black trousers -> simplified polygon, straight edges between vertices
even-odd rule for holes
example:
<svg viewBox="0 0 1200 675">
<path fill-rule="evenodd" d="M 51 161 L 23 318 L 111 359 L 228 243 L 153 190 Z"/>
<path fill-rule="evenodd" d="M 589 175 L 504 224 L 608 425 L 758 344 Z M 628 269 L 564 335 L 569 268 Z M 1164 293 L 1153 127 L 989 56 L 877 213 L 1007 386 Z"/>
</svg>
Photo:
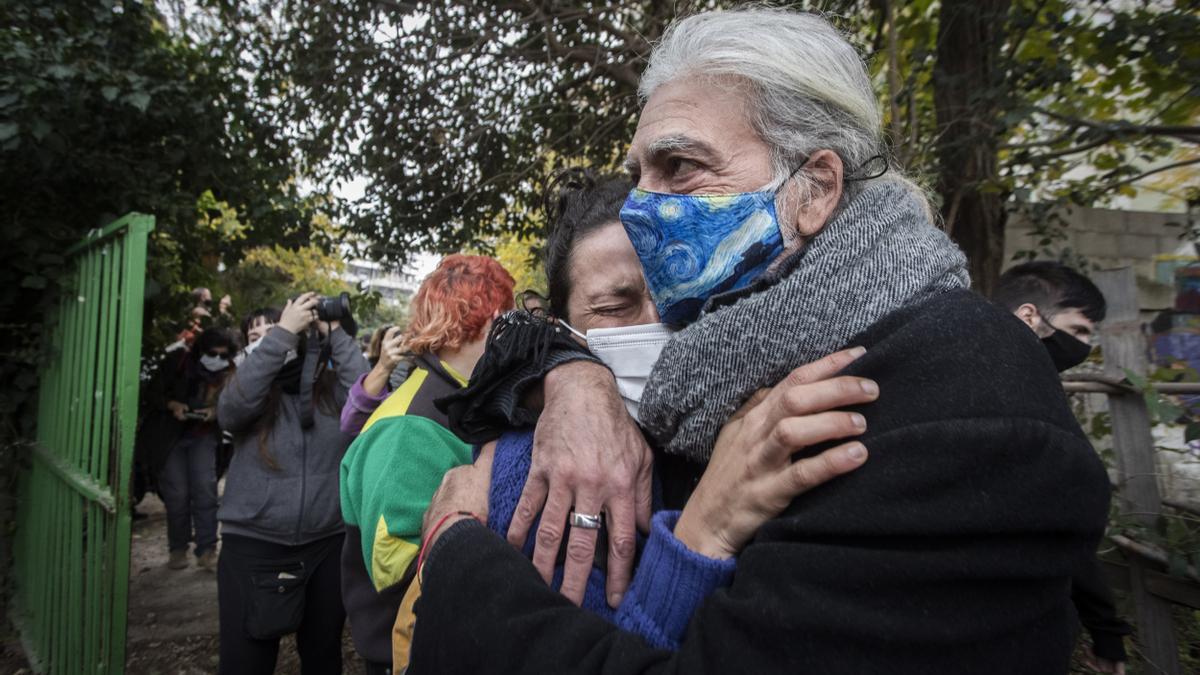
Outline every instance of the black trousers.
<svg viewBox="0 0 1200 675">
<path fill-rule="evenodd" d="M 344 534 L 300 546 L 287 546 L 243 536 L 225 534 L 218 566 L 219 636 L 219 675 L 270 675 L 275 671 L 280 639 L 254 639 L 247 631 L 247 619 L 254 597 L 251 586 L 251 578 L 274 565 L 287 566 L 304 559 L 308 571 L 303 591 L 303 617 L 296 630 L 297 649 L 300 657 L 302 675 L 340 675 L 342 668 L 341 640 L 346 616 L 341 597 L 340 570 L 340 553 Z"/>
</svg>

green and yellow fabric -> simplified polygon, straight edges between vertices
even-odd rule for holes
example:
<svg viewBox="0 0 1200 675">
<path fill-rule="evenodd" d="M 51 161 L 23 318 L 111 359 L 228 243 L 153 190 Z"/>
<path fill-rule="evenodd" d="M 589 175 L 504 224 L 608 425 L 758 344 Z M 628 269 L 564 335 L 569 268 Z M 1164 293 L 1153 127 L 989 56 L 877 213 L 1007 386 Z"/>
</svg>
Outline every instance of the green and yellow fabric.
<svg viewBox="0 0 1200 675">
<path fill-rule="evenodd" d="M 413 576 L 419 550 L 423 515 L 446 470 L 472 462 L 472 448 L 445 428 L 446 418 L 432 402 L 465 386 L 467 379 L 433 356 L 417 356 L 412 373 L 373 413 L 347 451 L 340 467 L 340 498 L 347 534 L 342 559 L 343 595 L 357 650 L 370 661 L 391 661 L 391 631 L 402 597 Z"/>
</svg>

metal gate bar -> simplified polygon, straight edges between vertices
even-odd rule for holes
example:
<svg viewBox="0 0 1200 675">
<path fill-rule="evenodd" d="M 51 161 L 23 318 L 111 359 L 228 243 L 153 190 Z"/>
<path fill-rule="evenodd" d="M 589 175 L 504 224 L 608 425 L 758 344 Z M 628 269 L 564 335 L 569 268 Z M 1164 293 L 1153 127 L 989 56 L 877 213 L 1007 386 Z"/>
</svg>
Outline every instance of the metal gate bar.
<svg viewBox="0 0 1200 675">
<path fill-rule="evenodd" d="M 16 618 L 26 653 L 36 671 L 53 674 L 122 673 L 124 668 L 131 520 L 129 486 L 137 412 L 147 240 L 155 222 L 152 216 L 130 214 L 88 236 L 66 252 L 75 265 L 53 318 L 53 354 L 41 374 L 36 444 L 29 469 L 22 475 L 15 550 Z"/>
</svg>

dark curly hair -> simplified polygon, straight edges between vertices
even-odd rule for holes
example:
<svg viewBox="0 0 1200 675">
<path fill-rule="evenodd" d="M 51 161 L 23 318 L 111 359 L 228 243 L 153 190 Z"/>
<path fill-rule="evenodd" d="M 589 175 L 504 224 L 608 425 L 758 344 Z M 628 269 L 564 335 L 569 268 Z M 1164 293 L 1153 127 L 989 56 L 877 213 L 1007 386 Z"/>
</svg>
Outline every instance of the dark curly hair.
<svg viewBox="0 0 1200 675">
<path fill-rule="evenodd" d="M 561 318 L 567 316 L 567 302 L 571 292 L 570 270 L 572 263 L 572 252 L 579 242 L 603 226 L 619 221 L 620 210 L 634 184 L 627 178 L 611 175 L 598 174 L 588 169 L 573 168 L 558 172 L 547 185 L 544 196 L 544 203 L 549 231 L 543 251 L 543 264 L 548 286 L 550 311 Z"/>
</svg>

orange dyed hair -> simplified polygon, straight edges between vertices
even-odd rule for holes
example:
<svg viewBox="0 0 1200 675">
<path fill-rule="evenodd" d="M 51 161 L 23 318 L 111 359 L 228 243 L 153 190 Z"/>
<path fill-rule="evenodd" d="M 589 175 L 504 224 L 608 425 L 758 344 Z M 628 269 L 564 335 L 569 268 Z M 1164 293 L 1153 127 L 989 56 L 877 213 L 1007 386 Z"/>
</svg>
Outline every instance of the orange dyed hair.
<svg viewBox="0 0 1200 675">
<path fill-rule="evenodd" d="M 435 270 L 422 282 L 410 305 L 410 320 L 404 335 L 404 349 L 415 354 L 430 353 L 445 348 L 456 349 L 480 337 L 485 326 L 496 312 L 503 312 L 513 308 L 514 279 L 496 260 L 483 256 L 453 254 L 442 259 Z"/>
</svg>

